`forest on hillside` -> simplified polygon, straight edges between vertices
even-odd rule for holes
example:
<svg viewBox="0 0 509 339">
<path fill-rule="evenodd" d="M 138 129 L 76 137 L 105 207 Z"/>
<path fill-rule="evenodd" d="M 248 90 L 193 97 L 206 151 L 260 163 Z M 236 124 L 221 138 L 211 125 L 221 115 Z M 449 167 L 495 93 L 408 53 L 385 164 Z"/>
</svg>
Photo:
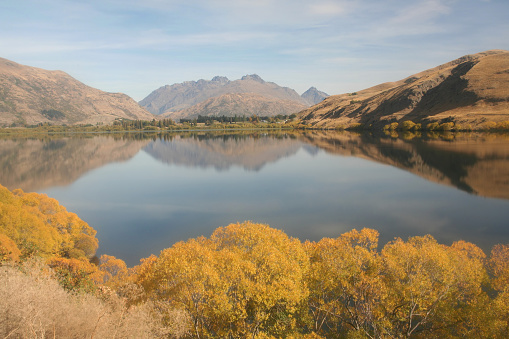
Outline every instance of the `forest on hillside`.
<svg viewBox="0 0 509 339">
<path fill-rule="evenodd" d="M 317 242 L 303 242 L 267 225 L 247 221 L 217 228 L 209 238 L 201 237 L 177 243 L 154 256 L 141 260 L 138 266 L 128 268 L 122 260 L 109 255 L 95 256 L 98 245 L 95 231 L 75 214 L 69 212 L 54 199 L 41 194 L 11 191 L 0 185 L 0 336 L 7 338 L 402 338 L 462 338 L 466 337 L 505 338 L 509 329 L 509 245 L 501 244 L 494 246 L 488 256 L 474 244 L 459 240 L 451 245 L 440 244 L 430 235 L 414 237 L 405 240 L 397 238 L 383 246 L 378 245 L 378 232 L 372 229 L 352 230 L 335 239 L 324 238 Z"/>
</svg>

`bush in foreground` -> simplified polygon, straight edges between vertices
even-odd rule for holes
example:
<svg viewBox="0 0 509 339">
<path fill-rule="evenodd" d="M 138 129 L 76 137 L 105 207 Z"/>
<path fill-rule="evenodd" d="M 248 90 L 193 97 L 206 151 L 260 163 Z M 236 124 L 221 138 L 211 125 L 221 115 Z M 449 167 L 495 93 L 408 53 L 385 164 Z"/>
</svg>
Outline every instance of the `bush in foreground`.
<svg viewBox="0 0 509 339">
<path fill-rule="evenodd" d="M 89 294 L 76 294 L 70 293 L 60 286 L 57 280 L 49 275 L 46 267 L 33 262 L 29 265 L 24 265 L 23 270 L 9 266 L 0 266 L 0 333 L 0 337 L 5 338 L 158 338 L 163 333 L 157 333 L 160 327 L 148 304 L 137 306 L 127 307 L 124 300 L 115 294 L 104 292 L 102 298 Z"/>
</svg>

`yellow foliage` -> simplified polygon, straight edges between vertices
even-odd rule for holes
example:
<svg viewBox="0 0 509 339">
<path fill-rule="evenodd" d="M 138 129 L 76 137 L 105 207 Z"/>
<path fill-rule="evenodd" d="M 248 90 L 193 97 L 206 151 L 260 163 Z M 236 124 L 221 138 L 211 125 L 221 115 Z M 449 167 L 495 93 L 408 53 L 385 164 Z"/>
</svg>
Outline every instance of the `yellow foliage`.
<svg viewBox="0 0 509 339">
<path fill-rule="evenodd" d="M 501 291 L 507 290 L 509 293 L 509 245 L 497 244 L 499 245 L 494 246 L 492 250 L 489 262 L 490 268 L 493 275 L 492 285 L 496 290 Z"/>
<path fill-rule="evenodd" d="M 50 198 L 43 194 L 31 193 L 25 193 L 19 189 L 12 192 L 0 185 L 0 232 L 12 239 L 21 251 L 21 256 L 26 257 L 32 255 L 38 255 L 43 257 L 64 256 L 83 256 L 92 257 L 98 247 L 98 243 L 95 237 L 96 232 L 75 214 L 69 212 L 54 199 Z"/>
<path fill-rule="evenodd" d="M 308 293 L 304 280 L 305 274 L 308 268 L 308 259 L 299 240 L 290 238 L 282 232 L 265 225 L 247 222 L 240 224 L 234 224 L 216 230 L 209 240 L 203 237 L 175 244 L 172 248 L 164 250 L 154 264 L 150 263 L 153 272 L 149 274 L 144 273 L 144 285 L 160 300 L 168 300 L 178 309 L 185 309 L 191 316 L 196 335 L 241 336 L 260 334 L 270 328 L 271 332 L 281 335 L 293 329 L 295 325 L 294 315 L 297 311 L 297 306 L 304 301 Z"/>
<path fill-rule="evenodd" d="M 123 283 L 127 280 L 128 270 L 125 262 L 122 260 L 110 255 L 102 254 L 99 260 L 99 269 L 102 273 L 102 283 L 107 283 L 110 285 L 119 285 Z"/>
<path fill-rule="evenodd" d="M 0 234 L 0 263 L 7 260 L 16 262 L 17 261 L 18 261 L 21 254 L 21 252 L 16 245 L 9 237 L 4 234 Z"/>
<path fill-rule="evenodd" d="M 414 337 L 419 338 L 460 337 L 479 337 L 504 338 L 509 327 L 509 245 L 494 246 L 488 261 L 482 250 L 468 242 L 458 241 L 449 246 L 441 245 L 430 235 L 403 240 L 398 238 L 378 250 L 378 232 L 372 229 L 352 230 L 335 239 L 325 238 L 317 242 L 302 243 L 281 231 L 262 224 L 247 222 L 220 227 L 209 238 L 201 237 L 178 243 L 162 251 L 160 255 L 142 259 L 140 265 L 129 270 L 123 261 L 112 256 L 102 254 L 97 267 L 87 260 L 95 254 L 98 244 L 94 230 L 83 221 L 47 196 L 15 190 L 11 192 L 0 185 L 0 261 L 11 260 L 37 255 L 44 257 L 62 286 L 69 291 L 95 291 L 98 284 L 122 304 L 120 318 L 149 300 L 145 305 L 153 304 L 167 329 L 174 337 L 333 338 L 343 337 L 354 338 Z"/>
<path fill-rule="evenodd" d="M 363 331 L 373 327 L 374 321 L 379 317 L 377 306 L 384 292 L 381 277 L 381 262 L 376 250 L 378 243 L 378 232 L 370 229 L 364 229 L 360 231 L 353 230 L 336 239 L 325 238 L 316 243 L 306 243 L 306 247 L 311 260 L 311 268 L 309 272 L 308 281 L 311 292 L 309 303 L 312 320 L 311 326 L 318 334 L 330 328 L 333 333 L 354 329 L 358 331 Z"/>
<path fill-rule="evenodd" d="M 476 300 L 483 295 L 481 288 L 486 278 L 486 272 L 482 264 L 483 254 L 481 250 L 474 245 L 464 242 L 459 242 L 450 247 L 439 244 L 431 236 L 427 236 L 410 238 L 407 242 L 397 239 L 385 246 L 381 253 L 384 264 L 384 278 L 387 289 L 387 295 L 384 301 L 384 307 L 388 312 L 388 316 L 391 326 L 387 331 L 393 335 L 400 333 L 413 334 L 426 329 L 431 323 L 436 327 L 445 329 L 454 324 L 458 333 L 466 326 L 465 314 L 471 311 L 471 307 L 475 306 Z"/>
</svg>

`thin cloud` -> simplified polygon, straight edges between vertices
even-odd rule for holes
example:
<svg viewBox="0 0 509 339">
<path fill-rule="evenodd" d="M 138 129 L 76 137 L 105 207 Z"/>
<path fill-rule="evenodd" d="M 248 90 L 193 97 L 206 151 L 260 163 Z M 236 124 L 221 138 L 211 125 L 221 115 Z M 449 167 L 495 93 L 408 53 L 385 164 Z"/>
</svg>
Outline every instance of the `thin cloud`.
<svg viewBox="0 0 509 339">
<path fill-rule="evenodd" d="M 0 43 L 1 57 L 39 67 L 64 70 L 88 84 L 119 84 L 119 88 L 108 85 L 107 90 L 125 92 L 138 98 L 154 90 L 153 85 L 177 82 L 215 75 L 257 73 L 303 92 L 312 85 L 333 95 L 339 88 L 345 91 L 358 90 L 361 85 L 356 78 L 375 84 L 395 79 L 398 67 L 406 72 L 422 70 L 467 54 L 489 49 L 509 49 L 509 25 L 505 16 L 509 11 L 509 1 L 457 0 L 392 0 L 388 1 L 368 0 L 187 0 L 95 0 L 85 1 L 45 0 L 1 1 L 0 4 Z"/>
</svg>

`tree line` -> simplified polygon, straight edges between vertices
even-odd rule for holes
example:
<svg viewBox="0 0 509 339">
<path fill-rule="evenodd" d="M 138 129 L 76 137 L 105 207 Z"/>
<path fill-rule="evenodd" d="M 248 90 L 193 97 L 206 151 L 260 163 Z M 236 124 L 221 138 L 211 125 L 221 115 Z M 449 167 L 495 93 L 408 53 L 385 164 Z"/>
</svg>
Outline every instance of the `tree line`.
<svg viewBox="0 0 509 339">
<path fill-rule="evenodd" d="M 296 116 L 295 114 L 289 115 L 284 115 L 280 114 L 273 116 L 261 116 L 254 114 L 255 115 L 247 116 L 244 115 L 238 116 L 239 115 L 229 116 L 224 115 L 220 116 L 203 116 L 199 114 L 197 118 L 187 119 L 180 119 L 180 123 L 203 123 L 207 125 L 214 123 L 212 122 L 225 123 L 242 123 L 247 122 L 256 123 L 261 121 L 274 122 L 279 122 L 284 121 L 295 118 Z"/>
<path fill-rule="evenodd" d="M 98 244 L 94 231 L 83 221 L 47 196 L 16 190 L 12 192 L 0 186 L 0 258 L 4 267 L 2 278 L 6 283 L 0 287 L 0 311 L 6 320 L 0 323 L 0 335 L 23 337 L 23 331 L 44 333 L 38 337 L 68 337 L 71 325 L 87 332 L 80 337 L 90 337 L 102 330 L 105 336 L 142 336 L 135 328 L 143 328 L 143 337 L 200 338 L 458 338 L 470 337 L 505 338 L 509 329 L 509 245 L 495 245 L 488 257 L 477 245 L 459 240 L 449 246 L 440 244 L 430 235 L 394 240 L 382 246 L 378 243 L 378 231 L 371 229 L 353 230 L 333 239 L 324 238 L 316 242 L 303 242 L 267 225 L 250 222 L 237 223 L 216 229 L 210 237 L 200 237 L 177 243 L 158 254 L 141 260 L 139 265 L 129 269 L 122 260 L 108 255 L 94 256 Z M 44 307 L 49 302 L 47 293 L 52 293 L 70 308 L 67 314 L 50 318 Z M 70 315 L 80 311 L 72 307 L 92 308 L 86 326 L 74 326 Z M 22 282 L 36 291 L 26 309 L 41 308 L 29 313 L 20 312 L 26 291 L 15 288 Z M 46 268 L 27 270 L 26 265 L 38 257 Z"/>
</svg>

